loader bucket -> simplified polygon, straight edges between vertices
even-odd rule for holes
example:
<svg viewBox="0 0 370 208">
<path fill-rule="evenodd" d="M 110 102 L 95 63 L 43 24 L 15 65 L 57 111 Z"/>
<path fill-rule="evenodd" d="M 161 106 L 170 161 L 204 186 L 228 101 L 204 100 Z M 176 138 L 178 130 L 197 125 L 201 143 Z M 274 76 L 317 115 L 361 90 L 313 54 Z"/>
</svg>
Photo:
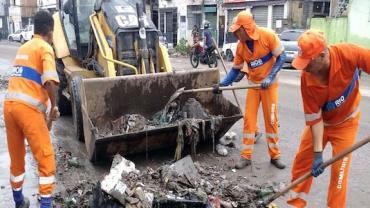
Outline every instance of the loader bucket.
<svg viewBox="0 0 370 208">
<path fill-rule="evenodd" d="M 101 133 L 104 125 L 125 114 L 140 114 L 147 118 L 162 110 L 173 93 L 178 89 L 182 87 L 188 89 L 208 87 L 219 82 L 219 71 L 216 69 L 204 69 L 206 70 L 183 71 L 179 71 L 164 73 L 141 75 L 133 75 L 110 78 L 98 78 L 84 79 L 81 88 L 81 104 L 85 141 L 87 151 L 91 161 L 101 160 L 104 158 L 111 157 L 118 153 L 125 155 L 143 152 L 163 148 L 171 148 L 170 151 L 174 151 L 178 132 L 178 124 L 175 123 L 163 126 L 159 126 L 141 131 L 106 135 L 102 136 Z M 240 110 L 236 106 L 221 95 L 215 95 L 211 92 L 201 92 L 192 94 L 184 94 L 179 97 L 180 102 L 184 102 L 189 98 L 195 98 L 211 115 L 220 116 L 218 128 L 212 131 L 212 119 L 206 119 L 204 123 L 205 127 L 205 135 L 202 141 L 208 142 L 212 142 L 212 138 L 217 139 L 224 135 L 231 127 L 232 125 L 242 117 Z"/>
</svg>

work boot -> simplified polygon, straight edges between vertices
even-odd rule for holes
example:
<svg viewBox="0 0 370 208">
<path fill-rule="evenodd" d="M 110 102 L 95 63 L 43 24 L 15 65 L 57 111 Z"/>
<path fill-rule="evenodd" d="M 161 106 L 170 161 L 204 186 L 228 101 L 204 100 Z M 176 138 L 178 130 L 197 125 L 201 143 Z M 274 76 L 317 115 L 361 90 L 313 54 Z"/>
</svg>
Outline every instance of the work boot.
<svg viewBox="0 0 370 208">
<path fill-rule="evenodd" d="M 282 163 L 280 159 L 279 158 L 277 159 L 271 159 L 270 162 L 272 164 L 277 168 L 280 169 L 284 169 L 286 166 Z"/>
<path fill-rule="evenodd" d="M 30 203 L 29 199 L 23 196 L 22 191 L 23 190 L 14 191 L 13 189 L 13 198 L 15 203 L 15 207 L 18 208 L 29 208 L 30 204 Z"/>
<path fill-rule="evenodd" d="M 52 208 L 52 198 L 50 197 L 41 197 L 40 204 L 40 208 Z"/>
<path fill-rule="evenodd" d="M 263 134 L 259 132 L 256 132 L 255 135 L 255 145 L 257 143 L 262 136 Z"/>
<path fill-rule="evenodd" d="M 248 166 L 251 165 L 251 160 L 247 159 L 243 157 L 242 156 L 235 166 L 236 169 L 243 169 L 243 168 Z"/>
<path fill-rule="evenodd" d="M 25 196 L 22 202 L 18 204 L 16 202 L 16 208 L 29 208 L 30 206 L 30 202 L 28 198 L 26 197 Z"/>
</svg>

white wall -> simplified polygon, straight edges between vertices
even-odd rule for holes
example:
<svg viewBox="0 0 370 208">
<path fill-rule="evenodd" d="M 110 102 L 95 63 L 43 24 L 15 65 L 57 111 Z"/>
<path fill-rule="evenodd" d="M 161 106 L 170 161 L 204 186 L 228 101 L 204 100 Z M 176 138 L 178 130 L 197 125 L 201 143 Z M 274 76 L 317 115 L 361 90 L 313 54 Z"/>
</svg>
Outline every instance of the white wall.
<svg viewBox="0 0 370 208">
<path fill-rule="evenodd" d="M 348 20 L 349 34 L 348 41 L 362 45 L 370 48 L 370 1 L 366 0 L 351 0 L 350 8 L 349 9 Z"/>
<path fill-rule="evenodd" d="M 6 0 L 0 0 L 0 16 L 5 16 L 5 9 L 4 11 L 5 8 Z"/>
<path fill-rule="evenodd" d="M 52 8 L 56 8 L 57 2 L 57 0 L 38 0 L 38 6 L 43 9 Z"/>
<path fill-rule="evenodd" d="M 21 1 L 20 0 L 16 0 L 15 3 L 15 5 L 11 5 L 9 8 L 9 14 L 10 20 L 8 21 L 12 21 L 14 25 L 14 31 L 13 28 L 9 28 L 10 32 L 13 32 L 17 30 L 21 29 L 22 26 L 21 21 L 21 7 L 18 5 L 20 5 Z M 19 6 L 15 6 L 16 5 L 17 5 Z"/>
</svg>

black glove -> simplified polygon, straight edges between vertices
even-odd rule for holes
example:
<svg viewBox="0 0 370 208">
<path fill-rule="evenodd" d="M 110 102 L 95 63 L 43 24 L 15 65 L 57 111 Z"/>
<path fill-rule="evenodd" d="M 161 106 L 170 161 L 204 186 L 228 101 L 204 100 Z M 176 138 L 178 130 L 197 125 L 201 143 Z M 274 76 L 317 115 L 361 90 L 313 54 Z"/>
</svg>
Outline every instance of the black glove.
<svg viewBox="0 0 370 208">
<path fill-rule="evenodd" d="M 244 72 L 240 71 L 236 78 L 235 78 L 234 82 L 238 82 L 242 80 L 244 77 L 245 76 L 249 77 L 248 76 L 248 74 Z"/>
<path fill-rule="evenodd" d="M 220 90 L 220 87 L 224 85 L 221 84 L 216 84 L 212 86 L 213 90 L 211 91 L 215 94 L 221 94 L 222 92 L 222 90 Z"/>
</svg>

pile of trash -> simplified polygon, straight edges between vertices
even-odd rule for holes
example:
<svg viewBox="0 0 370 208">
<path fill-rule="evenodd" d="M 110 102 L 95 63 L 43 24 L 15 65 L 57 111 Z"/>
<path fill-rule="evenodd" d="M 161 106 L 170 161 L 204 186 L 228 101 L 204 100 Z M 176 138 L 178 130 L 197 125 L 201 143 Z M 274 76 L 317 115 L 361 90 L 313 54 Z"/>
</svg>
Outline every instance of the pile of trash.
<svg viewBox="0 0 370 208">
<path fill-rule="evenodd" d="M 193 98 L 189 98 L 182 106 L 179 101 L 180 100 L 175 100 L 167 105 L 160 111 L 156 113 L 150 118 L 146 118 L 142 115 L 138 114 L 126 114 L 119 117 L 109 122 L 102 122 L 105 124 L 97 125 L 102 127 L 99 130 L 99 134 L 103 137 L 111 135 L 121 134 L 146 130 L 155 128 L 159 126 L 164 126 L 172 124 L 176 122 L 180 122 L 184 120 L 191 119 L 197 119 L 201 120 L 208 119 L 212 117 L 209 113 L 197 100 Z"/>
<path fill-rule="evenodd" d="M 96 185 L 95 183 L 88 181 L 82 181 L 72 188 L 65 190 L 63 193 L 61 192 L 54 194 L 53 207 L 59 208 L 66 207 L 79 207 L 84 208 L 91 207 L 91 200 L 93 192 L 92 192 Z"/>
<path fill-rule="evenodd" d="M 216 167 L 206 167 L 202 166 L 198 163 L 194 163 L 190 156 L 188 156 L 170 165 L 164 165 L 156 170 L 149 168 L 142 172 L 135 168 L 135 164 L 119 155 L 115 155 L 109 174 L 105 176 L 101 183 L 97 184 L 92 192 L 90 203 L 90 207 L 123 207 L 135 208 L 164 207 L 169 207 L 174 208 L 178 207 L 185 208 L 189 207 L 216 208 L 224 207 L 228 208 L 239 207 L 251 208 L 260 207 L 263 200 L 272 194 L 277 192 L 281 188 L 281 184 L 269 183 L 262 186 L 252 185 L 247 181 L 242 182 L 238 181 L 229 181 L 225 175 L 221 175 L 221 171 Z"/>
</svg>

